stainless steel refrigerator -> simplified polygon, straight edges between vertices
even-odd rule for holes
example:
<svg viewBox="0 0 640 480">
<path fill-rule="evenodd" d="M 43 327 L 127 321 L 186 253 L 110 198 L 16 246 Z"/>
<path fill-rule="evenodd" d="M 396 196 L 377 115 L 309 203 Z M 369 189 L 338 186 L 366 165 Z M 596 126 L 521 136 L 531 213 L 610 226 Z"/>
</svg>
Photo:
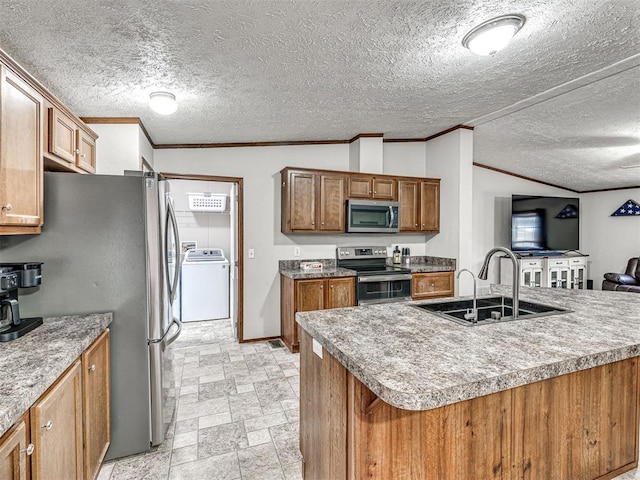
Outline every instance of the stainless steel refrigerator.
<svg viewBox="0 0 640 480">
<path fill-rule="evenodd" d="M 43 281 L 40 288 L 21 291 L 21 310 L 25 316 L 53 316 L 111 311 L 115 314 L 111 328 L 111 428 L 112 438 L 107 460 L 145 451 L 163 442 L 176 405 L 176 388 L 170 344 L 180 333 L 181 325 L 178 312 L 173 313 L 172 304 L 176 298 L 180 271 L 179 238 L 167 181 L 152 173 L 123 176 L 83 175 L 68 173 L 46 172 L 44 178 L 44 224 L 40 235 L 0 237 L 0 262 L 23 261 L 43 262 Z"/>
</svg>

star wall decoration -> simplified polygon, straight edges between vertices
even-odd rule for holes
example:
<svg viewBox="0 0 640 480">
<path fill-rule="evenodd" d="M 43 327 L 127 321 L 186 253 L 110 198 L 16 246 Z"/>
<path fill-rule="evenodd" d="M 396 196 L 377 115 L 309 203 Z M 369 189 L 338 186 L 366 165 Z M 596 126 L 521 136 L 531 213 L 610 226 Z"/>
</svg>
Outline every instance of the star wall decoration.
<svg viewBox="0 0 640 480">
<path fill-rule="evenodd" d="M 640 216 L 640 204 L 633 200 L 629 199 L 614 212 L 610 216 Z"/>
</svg>

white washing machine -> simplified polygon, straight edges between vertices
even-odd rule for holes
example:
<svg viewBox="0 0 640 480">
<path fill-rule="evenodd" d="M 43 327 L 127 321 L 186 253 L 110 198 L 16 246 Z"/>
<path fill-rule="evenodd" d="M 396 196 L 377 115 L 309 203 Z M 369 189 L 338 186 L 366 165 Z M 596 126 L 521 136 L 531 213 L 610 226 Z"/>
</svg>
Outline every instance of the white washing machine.
<svg viewBox="0 0 640 480">
<path fill-rule="evenodd" d="M 182 297 L 181 301 L 182 313 L 182 321 L 186 322 L 229 318 L 229 289 L 230 285 L 229 262 L 225 257 L 222 249 L 211 248 L 195 249 L 187 251 L 182 266 L 181 285 Z"/>
</svg>

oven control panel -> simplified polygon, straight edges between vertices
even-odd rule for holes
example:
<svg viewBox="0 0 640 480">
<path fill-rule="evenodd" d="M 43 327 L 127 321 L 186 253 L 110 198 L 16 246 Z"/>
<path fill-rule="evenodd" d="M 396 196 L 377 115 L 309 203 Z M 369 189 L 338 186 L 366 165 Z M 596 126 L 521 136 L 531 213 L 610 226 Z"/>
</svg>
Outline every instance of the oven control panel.
<svg viewBox="0 0 640 480">
<path fill-rule="evenodd" d="M 387 258 L 387 247 L 383 246 L 379 246 L 375 247 L 337 247 L 337 257 L 339 260 L 351 258 L 359 259 L 372 258 Z"/>
</svg>

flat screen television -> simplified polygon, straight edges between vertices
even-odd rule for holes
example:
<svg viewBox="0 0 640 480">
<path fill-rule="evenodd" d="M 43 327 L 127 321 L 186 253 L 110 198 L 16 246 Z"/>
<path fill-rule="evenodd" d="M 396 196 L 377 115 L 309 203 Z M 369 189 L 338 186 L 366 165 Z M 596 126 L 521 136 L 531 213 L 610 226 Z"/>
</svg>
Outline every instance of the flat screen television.
<svg viewBox="0 0 640 480">
<path fill-rule="evenodd" d="M 512 251 L 527 252 L 564 251 L 579 249 L 579 198 L 523 195 L 512 195 L 511 238 L 511 247 Z"/>
</svg>

